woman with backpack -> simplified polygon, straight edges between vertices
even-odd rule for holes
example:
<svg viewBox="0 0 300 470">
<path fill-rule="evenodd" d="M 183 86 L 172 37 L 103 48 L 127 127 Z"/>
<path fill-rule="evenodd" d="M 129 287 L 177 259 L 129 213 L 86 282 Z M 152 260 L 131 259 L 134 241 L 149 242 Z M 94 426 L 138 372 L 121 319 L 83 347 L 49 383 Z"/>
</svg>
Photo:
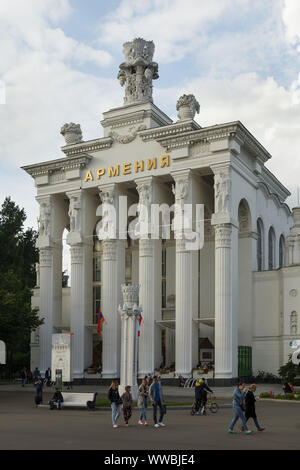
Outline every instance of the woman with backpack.
<svg viewBox="0 0 300 470">
<path fill-rule="evenodd" d="M 119 394 L 118 387 L 118 382 L 117 380 L 113 380 L 109 389 L 108 394 L 108 399 L 109 399 L 111 403 L 112 415 L 112 423 L 114 428 L 118 428 L 117 421 L 121 413 L 121 406 L 123 402 Z"/>
</svg>

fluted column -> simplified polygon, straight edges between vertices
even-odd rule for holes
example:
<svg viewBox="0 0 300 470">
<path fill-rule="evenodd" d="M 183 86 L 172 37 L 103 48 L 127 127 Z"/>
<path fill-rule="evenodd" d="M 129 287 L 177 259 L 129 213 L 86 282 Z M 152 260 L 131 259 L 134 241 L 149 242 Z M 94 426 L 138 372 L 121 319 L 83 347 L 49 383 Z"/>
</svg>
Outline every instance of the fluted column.
<svg viewBox="0 0 300 470">
<path fill-rule="evenodd" d="M 119 238 L 119 213 L 119 188 L 117 184 L 99 186 L 100 193 L 100 197 L 102 201 L 102 220 L 104 228 L 102 243 L 102 295 L 101 308 L 105 321 L 103 325 L 102 344 L 102 377 L 107 378 L 118 378 L 120 374 L 120 318 L 118 314 L 118 306 L 121 300 L 121 285 L 125 278 L 125 240 Z"/>
<path fill-rule="evenodd" d="M 192 280 L 193 271 L 192 254 L 194 253 L 187 249 L 185 228 L 183 225 L 184 205 L 192 202 L 192 182 L 190 169 L 176 172 L 172 174 L 176 185 L 172 187 L 175 198 L 175 212 L 174 227 L 176 243 L 176 320 L 175 343 L 175 363 L 176 373 L 185 377 L 190 377 L 192 372 L 194 353 L 196 335 L 194 334 L 197 327 L 193 320 L 193 293 L 192 288 L 193 284 Z"/>
<path fill-rule="evenodd" d="M 39 368 L 43 373 L 51 364 L 51 350 L 52 344 L 53 322 L 54 297 L 53 286 L 53 247 L 40 248 L 40 316 L 44 319 L 44 323 L 40 328 L 39 338 L 40 354 L 40 361 Z"/>
<path fill-rule="evenodd" d="M 58 210 L 55 200 L 52 196 L 38 196 L 37 200 L 40 206 L 39 227 L 39 236 L 37 240 L 37 247 L 39 248 L 40 264 L 39 270 L 40 272 L 40 303 L 39 314 L 40 318 L 44 318 L 44 324 L 40 326 L 39 331 L 40 360 L 39 367 L 43 374 L 48 367 L 51 367 L 51 358 L 52 334 L 56 331 L 55 327 L 60 325 L 61 321 L 61 267 L 62 263 L 61 256 L 62 252 L 61 245 L 58 241 L 54 242 L 56 237 L 54 211 Z"/>
<path fill-rule="evenodd" d="M 192 309 L 192 253 L 186 249 L 185 239 L 177 239 L 176 242 L 176 336 L 175 357 L 176 373 L 185 377 L 190 377 L 193 365 L 193 339 L 192 330 L 193 326 Z"/>
<path fill-rule="evenodd" d="M 118 375 L 118 337 L 117 333 L 118 329 L 118 318 L 117 314 L 118 308 L 118 292 L 119 286 L 117 282 L 118 278 L 117 265 L 117 240 L 111 239 L 113 240 L 103 240 L 102 245 L 103 249 L 102 254 L 103 273 L 102 284 L 102 310 L 105 320 L 103 328 L 102 343 L 102 378 L 116 378 Z"/>
<path fill-rule="evenodd" d="M 86 193 L 82 190 L 75 190 L 67 193 L 70 203 L 68 212 L 70 224 L 70 231 L 67 237 L 67 242 L 70 246 L 71 264 L 71 289 L 70 312 L 70 330 L 72 337 L 72 366 L 74 378 L 83 378 L 85 369 L 89 364 L 90 353 L 92 346 L 92 336 L 87 326 L 88 320 L 91 292 L 88 286 L 88 273 L 90 269 L 91 252 L 92 248 L 91 239 L 85 236 L 87 211 L 90 210 Z"/>
<path fill-rule="evenodd" d="M 223 165 L 219 164 L 212 167 L 215 174 L 215 212 L 212 218 L 212 223 L 215 228 L 215 378 L 224 380 L 236 378 L 238 374 L 238 271 L 238 221 L 233 217 L 232 210 L 233 189 L 232 174 L 232 170 L 229 164 Z"/>
<path fill-rule="evenodd" d="M 153 372 L 155 368 L 155 311 L 155 290 L 154 267 L 154 245 L 155 241 L 150 239 L 139 239 L 139 275 L 140 289 L 139 302 L 143 309 L 143 323 L 140 334 L 139 361 L 139 366 L 138 373 L 139 377 L 143 377 L 149 373 Z"/>
<path fill-rule="evenodd" d="M 234 275 L 232 260 L 233 228 L 231 224 L 221 224 L 215 226 L 215 378 L 231 378 L 236 376 L 237 348 L 237 319 L 235 318 L 234 303 L 235 302 L 233 284 Z"/>
</svg>

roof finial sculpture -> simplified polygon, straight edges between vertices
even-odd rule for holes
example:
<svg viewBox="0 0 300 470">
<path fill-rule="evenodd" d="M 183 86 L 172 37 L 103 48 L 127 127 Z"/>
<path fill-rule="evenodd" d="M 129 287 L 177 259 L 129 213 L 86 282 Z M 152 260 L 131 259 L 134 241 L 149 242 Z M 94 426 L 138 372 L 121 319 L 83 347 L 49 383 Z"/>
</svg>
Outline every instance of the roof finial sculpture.
<svg viewBox="0 0 300 470">
<path fill-rule="evenodd" d="M 153 41 L 147 41 L 141 38 L 137 38 L 130 42 L 123 43 L 123 51 L 126 61 L 121 64 L 118 76 L 121 86 L 125 86 L 125 90 L 124 105 L 135 103 L 148 102 L 152 102 L 152 80 L 158 79 L 158 64 L 152 61 L 155 47 Z"/>
</svg>

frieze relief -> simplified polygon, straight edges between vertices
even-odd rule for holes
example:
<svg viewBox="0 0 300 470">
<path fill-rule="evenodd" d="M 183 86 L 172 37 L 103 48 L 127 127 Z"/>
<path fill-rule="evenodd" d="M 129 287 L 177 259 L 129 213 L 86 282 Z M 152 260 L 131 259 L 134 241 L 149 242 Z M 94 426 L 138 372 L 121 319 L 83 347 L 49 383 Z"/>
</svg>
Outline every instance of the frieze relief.
<svg viewBox="0 0 300 470">
<path fill-rule="evenodd" d="M 81 196 L 70 195 L 70 202 L 68 214 L 70 219 L 70 232 L 80 232 L 81 230 L 81 208 L 82 210 L 81 203 Z"/>
<path fill-rule="evenodd" d="M 145 130 L 147 126 L 143 125 L 141 125 L 136 128 L 132 127 L 129 128 L 130 133 L 123 135 L 118 133 L 114 131 L 110 131 L 109 136 L 114 140 L 112 141 L 117 142 L 121 144 L 126 144 L 132 142 L 137 136 L 139 131 Z"/>
<path fill-rule="evenodd" d="M 215 214 L 226 214 L 230 213 L 231 189 L 231 182 L 229 174 L 222 171 L 215 174 L 215 181 L 214 185 L 215 195 Z"/>
<path fill-rule="evenodd" d="M 50 200 L 41 200 L 40 202 L 39 200 L 40 206 L 40 215 L 38 219 L 38 227 L 39 235 L 40 237 L 45 236 L 49 237 L 51 235 L 52 207 L 53 209 L 52 204 Z"/>
</svg>

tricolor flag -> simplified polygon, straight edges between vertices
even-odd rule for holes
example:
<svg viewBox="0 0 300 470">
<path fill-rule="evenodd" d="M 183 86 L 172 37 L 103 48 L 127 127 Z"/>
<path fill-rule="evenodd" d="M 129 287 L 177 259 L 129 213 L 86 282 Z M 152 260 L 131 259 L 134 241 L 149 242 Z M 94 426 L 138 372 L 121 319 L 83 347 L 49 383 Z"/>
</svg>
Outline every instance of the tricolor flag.
<svg viewBox="0 0 300 470">
<path fill-rule="evenodd" d="M 139 317 L 138 332 L 138 338 L 140 335 L 140 328 L 142 320 L 142 316 L 141 313 Z"/>
<path fill-rule="evenodd" d="M 98 317 L 97 334 L 99 336 L 101 336 L 102 323 L 103 324 L 105 320 L 103 315 L 101 311 L 101 309 L 99 309 Z"/>
</svg>

